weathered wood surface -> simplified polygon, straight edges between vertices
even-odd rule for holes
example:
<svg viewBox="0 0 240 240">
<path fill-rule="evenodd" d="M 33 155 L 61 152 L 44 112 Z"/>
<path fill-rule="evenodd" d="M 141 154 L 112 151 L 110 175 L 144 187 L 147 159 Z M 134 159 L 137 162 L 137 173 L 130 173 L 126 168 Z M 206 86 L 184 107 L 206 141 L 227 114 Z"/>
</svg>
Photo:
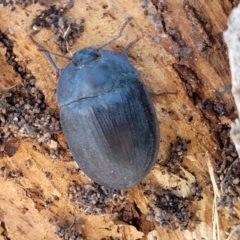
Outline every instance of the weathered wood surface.
<svg viewBox="0 0 240 240">
<path fill-rule="evenodd" d="M 0 239 L 59 239 L 61 234 L 57 226 L 74 229 L 87 239 L 214 239 L 214 228 L 212 223 L 214 194 L 209 174 L 226 156 L 226 149 L 229 145 L 229 125 L 236 116 L 233 99 L 230 92 L 219 92 L 215 90 L 231 85 L 230 74 L 226 46 L 221 35 L 227 26 L 227 18 L 237 1 L 218 0 L 206 1 L 159 1 L 120 1 L 114 0 L 84 1 L 76 0 L 73 7 L 64 13 L 64 17 L 70 19 L 84 19 L 84 31 L 80 37 L 75 39 L 69 55 L 82 48 L 89 46 L 100 46 L 117 34 L 126 17 L 133 17 L 131 23 L 125 30 L 121 38 L 106 48 L 121 52 L 128 43 L 137 37 L 141 38 L 129 51 L 129 59 L 138 70 L 140 76 L 150 91 L 155 93 L 177 91 L 176 95 L 163 95 L 153 99 L 160 125 L 161 135 L 159 162 L 143 182 L 124 193 L 124 198 L 120 210 L 122 218 L 112 212 L 99 214 L 95 214 L 91 210 L 89 216 L 79 209 L 79 205 L 70 198 L 69 186 L 91 184 L 90 180 L 79 170 L 74 161 L 69 161 L 69 153 L 65 151 L 44 154 L 45 145 L 36 143 L 42 135 L 33 136 L 33 140 L 28 141 L 18 134 L 17 138 L 12 137 L 11 143 L 18 151 L 9 158 L 5 142 L 1 145 L 5 155 L 0 159 Z M 32 4 L 24 8 L 18 5 L 3 6 L 5 1 L 0 1 L 0 30 L 13 44 L 13 51 L 16 56 L 16 61 L 22 68 L 36 79 L 36 88 L 43 93 L 47 107 L 58 116 L 58 108 L 56 103 L 55 92 L 57 81 L 57 75 L 51 67 L 42 52 L 38 50 L 29 37 L 33 20 L 41 11 L 50 8 L 46 5 Z M 161 195 L 161 190 L 165 191 L 166 201 L 172 201 L 170 191 L 174 196 L 185 197 L 189 203 L 189 208 L 177 207 L 177 211 L 184 211 L 192 217 L 186 224 L 186 230 L 175 229 L 175 224 L 185 228 L 176 220 L 166 226 L 159 225 L 148 215 L 157 193 Z M 219 239 L 226 239 L 232 226 L 239 224 L 239 199 L 231 210 L 225 206 L 218 207 L 219 230 Z M 0 90 L 5 93 L 12 87 L 25 81 L 5 60 L 6 47 L 2 43 L 1 53 Z M 168 163 L 173 151 L 169 144 L 176 142 L 176 136 L 189 141 L 186 153 L 177 168 Z M 59 47 L 54 41 L 54 34 L 48 29 L 42 28 L 34 38 L 52 52 L 60 52 Z M 218 189 L 215 194 L 227 194 L 220 183 L 224 178 L 230 163 L 226 164 L 216 175 Z M 66 145 L 63 134 L 57 133 L 57 140 L 64 150 Z M 63 68 L 68 61 L 57 57 L 57 65 Z M 193 188 L 191 183 L 197 183 L 200 188 Z M 149 195 L 143 194 L 149 189 L 153 192 Z M 54 159 L 50 157 L 60 154 L 60 158 Z M 58 6 L 60 2 L 52 2 Z M 109 210 L 113 208 L 110 202 Z M 238 239 L 236 235 L 231 239 Z M 17 144 L 13 139 L 18 139 Z M 238 192 L 238 187 L 233 190 Z M 14 11 L 10 10 L 14 6 Z"/>
</svg>

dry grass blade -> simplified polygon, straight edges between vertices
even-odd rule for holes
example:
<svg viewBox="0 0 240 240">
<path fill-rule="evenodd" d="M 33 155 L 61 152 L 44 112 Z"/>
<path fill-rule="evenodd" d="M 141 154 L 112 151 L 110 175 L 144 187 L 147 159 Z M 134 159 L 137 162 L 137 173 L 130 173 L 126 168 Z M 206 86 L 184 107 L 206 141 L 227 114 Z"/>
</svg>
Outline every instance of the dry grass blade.
<svg viewBox="0 0 240 240">
<path fill-rule="evenodd" d="M 215 240 L 220 240 L 220 235 L 219 220 L 217 206 L 218 199 L 220 198 L 220 192 L 217 185 L 214 175 L 214 172 L 213 167 L 210 160 L 210 156 L 208 152 L 207 151 L 205 155 L 206 157 L 206 161 L 208 168 L 209 173 L 213 188 L 214 195 L 213 202 L 212 218 L 213 228 L 213 234 L 212 239 Z"/>
</svg>

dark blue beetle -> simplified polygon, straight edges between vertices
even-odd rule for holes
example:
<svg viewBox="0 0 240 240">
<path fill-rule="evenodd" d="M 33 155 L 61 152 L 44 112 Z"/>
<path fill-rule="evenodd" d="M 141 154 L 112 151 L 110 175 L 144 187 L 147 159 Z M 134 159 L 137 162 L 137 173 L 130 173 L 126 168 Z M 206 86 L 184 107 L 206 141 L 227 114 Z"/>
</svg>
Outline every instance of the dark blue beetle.
<svg viewBox="0 0 240 240">
<path fill-rule="evenodd" d="M 69 147 L 72 154 L 79 166 L 91 179 L 99 184 L 109 188 L 118 189 L 122 189 L 130 187 L 141 181 L 148 173 L 156 161 L 159 145 L 159 132 L 158 123 L 153 105 L 146 87 L 140 79 L 137 71 L 128 60 L 126 54 L 121 55 L 113 51 L 101 50 L 106 45 L 120 37 L 127 23 L 126 21 L 118 36 L 99 48 L 88 48 L 77 51 L 71 58 L 71 62 L 63 70 L 59 70 L 60 75 L 57 88 L 57 100 L 60 107 L 60 117 L 61 125 Z M 52 53 L 40 46 L 47 56 L 54 68 L 57 68 L 50 55 Z M 132 44 L 129 44 L 125 52 Z"/>
</svg>

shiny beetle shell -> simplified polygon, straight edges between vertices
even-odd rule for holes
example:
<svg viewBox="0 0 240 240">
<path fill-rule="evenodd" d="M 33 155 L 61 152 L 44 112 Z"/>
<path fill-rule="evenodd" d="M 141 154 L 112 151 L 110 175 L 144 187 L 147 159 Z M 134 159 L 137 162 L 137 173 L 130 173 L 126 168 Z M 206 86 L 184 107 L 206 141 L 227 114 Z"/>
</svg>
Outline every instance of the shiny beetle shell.
<svg viewBox="0 0 240 240">
<path fill-rule="evenodd" d="M 106 187 L 116 189 L 122 189 L 130 187 L 141 181 L 148 173 L 156 161 L 159 145 L 159 132 L 158 123 L 153 105 L 148 92 L 142 81 L 140 79 L 137 71 L 129 61 L 125 55 L 121 55 L 115 52 L 106 50 L 100 50 L 96 48 L 88 48 L 77 51 L 72 58 L 72 63 L 70 63 L 61 71 L 57 88 L 57 100 L 60 107 L 60 118 L 62 129 L 73 157 L 79 166 L 87 176 L 97 183 Z"/>
</svg>

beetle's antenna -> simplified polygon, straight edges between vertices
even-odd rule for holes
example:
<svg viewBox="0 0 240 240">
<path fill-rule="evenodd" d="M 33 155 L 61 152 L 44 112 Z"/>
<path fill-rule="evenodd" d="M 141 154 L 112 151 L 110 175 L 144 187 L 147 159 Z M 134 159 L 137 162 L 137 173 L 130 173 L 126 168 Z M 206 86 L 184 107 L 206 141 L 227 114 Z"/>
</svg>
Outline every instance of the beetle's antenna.
<svg viewBox="0 0 240 240">
<path fill-rule="evenodd" d="M 141 39 L 138 37 L 136 39 L 129 43 L 123 51 L 122 54 L 127 57 L 127 53 L 129 49 L 130 48 L 137 42 Z"/>
<path fill-rule="evenodd" d="M 44 52 L 45 55 L 48 60 L 53 68 L 53 69 L 59 73 L 60 73 L 61 69 L 57 67 L 57 66 L 53 60 L 51 56 L 52 55 L 60 57 L 65 58 L 72 61 L 73 60 L 69 57 L 64 56 L 60 54 L 55 53 L 48 50 L 42 45 L 35 40 L 33 36 L 33 32 L 31 35 L 30 33 L 30 37 L 33 42 L 38 48 L 38 50 Z"/>
<path fill-rule="evenodd" d="M 104 44 L 100 47 L 97 49 L 99 50 L 110 44 L 119 38 L 120 38 L 125 28 L 132 18 L 133 17 L 128 17 L 122 26 L 120 30 L 118 35 Z"/>
</svg>

